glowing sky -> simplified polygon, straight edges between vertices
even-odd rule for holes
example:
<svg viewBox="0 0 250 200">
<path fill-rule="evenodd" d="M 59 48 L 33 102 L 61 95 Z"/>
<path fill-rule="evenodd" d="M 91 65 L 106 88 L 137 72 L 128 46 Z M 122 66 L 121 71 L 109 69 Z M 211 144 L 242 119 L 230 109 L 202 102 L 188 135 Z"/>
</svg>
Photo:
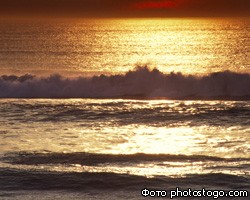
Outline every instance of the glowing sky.
<svg viewBox="0 0 250 200">
<path fill-rule="evenodd" d="M 88 17 L 191 17 L 195 16 L 200 17 L 227 16 L 250 16 L 250 0 L 1 0 L 0 11 L 1 15 L 10 16 L 19 16 L 24 15 L 31 16 L 35 15 L 42 16 L 65 16 Z"/>
</svg>

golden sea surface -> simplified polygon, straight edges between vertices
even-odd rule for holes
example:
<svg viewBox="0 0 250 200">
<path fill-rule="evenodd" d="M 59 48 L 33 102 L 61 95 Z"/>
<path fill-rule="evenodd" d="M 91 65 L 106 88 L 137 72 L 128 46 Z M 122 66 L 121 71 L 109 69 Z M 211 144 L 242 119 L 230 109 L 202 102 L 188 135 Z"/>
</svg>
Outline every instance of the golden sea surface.
<svg viewBox="0 0 250 200">
<path fill-rule="evenodd" d="M 132 69 L 137 65 L 147 65 L 157 68 L 164 73 L 175 72 L 180 72 L 186 74 L 204 74 L 215 72 L 228 70 L 247 73 L 250 71 L 250 60 L 249 56 L 250 42 L 250 24 L 249 19 L 245 18 L 233 19 L 215 19 L 121 19 L 91 20 L 39 21 L 0 21 L 0 74 L 23 74 L 30 73 L 38 75 L 57 73 L 69 76 L 88 76 L 100 74 L 117 74 L 124 73 Z"/>
</svg>

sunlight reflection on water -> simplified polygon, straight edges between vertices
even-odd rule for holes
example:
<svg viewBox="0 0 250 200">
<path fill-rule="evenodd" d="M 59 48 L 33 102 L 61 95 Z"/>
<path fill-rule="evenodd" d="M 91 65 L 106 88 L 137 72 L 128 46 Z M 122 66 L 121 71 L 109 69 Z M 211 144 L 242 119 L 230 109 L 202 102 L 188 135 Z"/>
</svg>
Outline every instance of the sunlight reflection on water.
<svg viewBox="0 0 250 200">
<path fill-rule="evenodd" d="M 40 164 L 31 164 L 15 165 L 0 163 L 2 167 L 7 166 L 12 168 L 39 169 L 45 169 L 50 171 L 101 172 L 127 173 L 147 176 L 160 175 L 166 175 L 176 177 L 181 177 L 191 173 L 222 173 L 249 175 L 249 153 L 250 145 L 249 135 L 250 131 L 249 122 L 249 102 L 197 101 L 180 101 L 154 100 L 150 101 L 132 100 L 94 100 L 87 99 L 51 100 L 47 99 L 33 100 L 6 100 L 2 99 L 0 106 L 1 115 L 0 119 L 1 131 L 0 149 L 3 157 L 9 153 L 27 152 L 34 156 L 33 162 L 37 162 L 41 159 L 46 159 Z M 144 155 L 135 158 L 125 158 L 121 160 L 111 155 L 135 155 L 139 153 Z M 91 153 L 93 166 L 85 165 L 83 161 L 88 157 L 83 153 Z M 52 162 L 59 156 L 66 156 L 64 165 Z M 148 155 L 165 155 L 166 160 L 158 157 L 150 161 Z M 95 155 L 101 156 L 101 164 L 97 162 Z M 218 160 L 218 158 L 236 159 L 238 160 Z M 42 158 L 36 157 L 36 153 L 41 153 Z M 184 160 L 181 155 L 191 156 Z M 57 157 L 50 157 L 54 153 L 58 153 Z M 111 160 L 105 158 L 105 154 L 109 155 Z M 237 110 L 237 118 L 233 110 Z M 205 156 L 217 157 L 209 159 Z M 80 154 L 76 153 L 81 151 L 84 155 Z M 197 155 L 202 157 L 197 159 Z"/>
<path fill-rule="evenodd" d="M 126 72 L 134 68 L 136 64 L 144 64 L 149 63 L 150 66 L 156 67 L 161 71 L 166 73 L 173 72 L 181 72 L 185 74 L 201 74 L 228 70 L 240 72 L 249 72 L 249 51 L 250 46 L 249 33 L 249 20 L 244 19 L 169 19 L 141 20 L 137 19 L 123 20 L 92 20 L 57 22 L 36 23 L 24 22 L 20 23 L 0 22 L 0 30 L 6 30 L 0 33 L 0 44 L 2 47 L 0 55 L 0 74 L 12 73 L 17 74 L 24 74 L 28 73 L 37 74 L 46 74 L 57 73 L 69 76 L 73 75 L 77 76 L 82 75 L 87 76 L 97 74 L 117 74 Z"/>
</svg>

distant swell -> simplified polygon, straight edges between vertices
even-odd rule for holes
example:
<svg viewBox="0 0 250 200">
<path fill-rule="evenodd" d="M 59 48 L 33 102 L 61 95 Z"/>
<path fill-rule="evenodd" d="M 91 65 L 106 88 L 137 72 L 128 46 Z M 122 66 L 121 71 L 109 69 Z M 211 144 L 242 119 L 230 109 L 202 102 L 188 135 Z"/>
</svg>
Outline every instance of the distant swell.
<svg viewBox="0 0 250 200">
<path fill-rule="evenodd" d="M 153 162 L 163 162 L 167 161 L 174 162 L 205 162 L 210 161 L 221 162 L 219 161 L 229 162 L 250 161 L 250 159 L 246 158 L 232 158 L 230 159 L 215 157 L 199 155 L 179 155 L 157 154 L 131 154 L 126 155 L 102 154 L 80 153 L 36 153 L 20 152 L 16 154 L 14 153 L 7 154 L 3 159 L 4 162 L 8 162 L 14 164 L 34 165 L 45 164 L 81 164 L 87 166 L 95 166 L 99 164 L 110 163 L 128 162 L 130 163 Z"/>
<path fill-rule="evenodd" d="M 103 75 L 90 78 L 80 77 L 73 79 L 63 77 L 59 75 L 52 75 L 48 77 L 41 78 L 31 75 L 16 76 L 14 75 L 10 76 L 4 75 L 0 77 L 0 98 L 143 98 L 148 99 L 155 98 L 178 99 L 214 99 L 237 100 L 250 100 L 250 74 L 244 73 L 246 74 L 227 71 L 223 72 L 213 73 L 202 77 L 189 75 L 189 77 L 180 73 L 176 73 L 164 74 L 156 69 L 150 70 L 146 67 L 140 67 L 134 71 L 130 71 L 123 75 L 117 75 L 107 76 Z"/>
</svg>

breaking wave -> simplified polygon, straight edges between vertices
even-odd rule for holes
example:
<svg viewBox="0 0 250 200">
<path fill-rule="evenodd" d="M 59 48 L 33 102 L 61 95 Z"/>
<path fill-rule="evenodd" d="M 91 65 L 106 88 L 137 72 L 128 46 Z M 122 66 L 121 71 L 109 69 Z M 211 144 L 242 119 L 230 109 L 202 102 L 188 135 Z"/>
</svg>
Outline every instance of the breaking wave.
<svg viewBox="0 0 250 200">
<path fill-rule="evenodd" d="M 214 99 L 237 100 L 250 100 L 250 73 L 238 73 L 229 71 L 213 73 L 205 76 L 184 75 L 180 73 L 176 73 L 164 74 L 156 69 L 151 70 L 147 67 L 138 67 L 135 71 L 130 71 L 123 75 L 112 75 L 108 76 L 104 75 L 96 76 L 89 78 L 84 77 L 72 78 L 67 78 L 56 74 L 48 77 L 38 77 L 31 75 L 25 75 L 21 76 L 9 75 L 11 76 L 4 75 L 0 77 L 0 98 L 143 98 L 148 99 L 155 98 L 178 99 Z"/>
<path fill-rule="evenodd" d="M 0 167 L 0 191 L 27 190 L 31 191 L 34 190 L 73 190 L 87 192 L 85 191 L 97 190 L 101 191 L 104 190 L 141 191 L 142 188 L 169 188 L 177 186 L 186 188 L 187 187 L 197 188 L 203 186 L 224 189 L 222 188 L 239 189 L 250 189 L 249 178 L 247 174 L 249 158 L 225 158 L 197 155 L 181 155 L 159 154 L 130 154 L 126 155 L 102 154 L 86 153 L 82 152 L 68 153 L 61 153 L 13 152 L 4 155 L 0 161 L 18 166 L 16 167 Z M 186 162 L 190 163 L 199 162 L 213 162 L 213 171 L 215 166 L 220 167 L 225 165 L 229 169 L 228 167 L 235 162 L 239 163 L 238 169 L 246 170 L 246 175 L 238 175 L 222 173 L 213 173 L 195 174 L 190 173 L 180 177 L 173 177 L 165 175 L 156 175 L 151 177 L 147 177 L 143 175 L 135 175 L 128 172 L 124 173 L 120 171 L 116 172 L 102 171 L 103 172 L 91 171 L 73 171 L 69 170 L 65 171 L 53 171 L 46 167 L 40 168 L 33 168 L 30 170 L 26 166 L 51 166 L 55 165 L 69 167 L 76 164 L 84 167 L 89 166 L 97 166 L 101 167 L 106 166 L 111 167 L 126 163 L 120 166 L 129 166 L 135 164 L 139 167 L 141 163 L 150 163 L 158 162 L 162 164 L 167 161 L 173 162 L 176 164 Z M 20 165 L 24 165 L 25 169 L 19 168 Z"/>
</svg>

